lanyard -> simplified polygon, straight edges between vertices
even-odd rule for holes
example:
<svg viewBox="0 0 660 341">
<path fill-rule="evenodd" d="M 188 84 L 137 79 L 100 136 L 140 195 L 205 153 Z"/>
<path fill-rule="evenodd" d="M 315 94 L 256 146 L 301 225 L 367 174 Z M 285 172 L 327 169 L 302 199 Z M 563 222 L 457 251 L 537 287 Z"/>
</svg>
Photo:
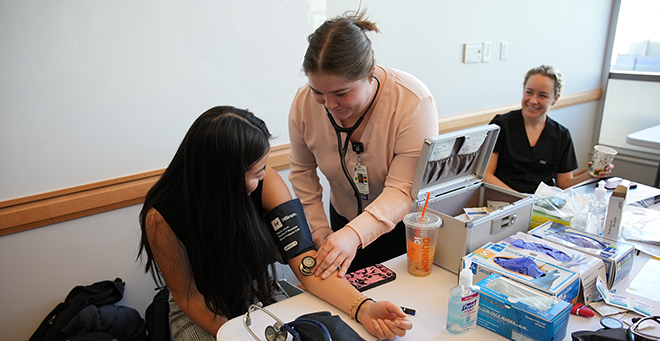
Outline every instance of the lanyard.
<svg viewBox="0 0 660 341">
<path fill-rule="evenodd" d="M 334 119 L 326 107 L 324 106 L 329 119 L 335 131 L 337 137 L 338 149 L 342 169 L 353 190 L 357 200 L 357 215 L 361 214 L 363 210 L 361 196 L 358 188 L 348 171 L 345 158 L 351 136 L 355 130 L 359 127 L 365 116 L 372 106 L 378 94 L 380 87 L 380 80 L 375 76 L 370 76 L 377 80 L 378 85 L 375 93 L 369 105 L 354 125 L 350 127 L 346 128 L 338 126 Z M 364 149 L 364 144 L 357 142 L 352 144 L 354 151 L 359 155 Z M 342 144 L 341 133 L 346 133 L 347 135 L 345 140 Z"/>
</svg>

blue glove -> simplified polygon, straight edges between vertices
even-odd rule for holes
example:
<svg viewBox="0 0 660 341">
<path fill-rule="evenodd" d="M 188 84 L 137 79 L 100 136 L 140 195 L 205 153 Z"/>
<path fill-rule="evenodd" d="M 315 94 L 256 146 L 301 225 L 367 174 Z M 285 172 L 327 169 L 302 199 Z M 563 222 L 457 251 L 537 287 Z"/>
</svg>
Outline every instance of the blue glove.
<svg viewBox="0 0 660 341">
<path fill-rule="evenodd" d="M 495 257 L 493 260 L 496 264 L 508 270 L 521 274 L 533 277 L 538 277 L 543 275 L 543 272 L 534 261 L 534 260 L 528 257 L 513 258 L 499 257 Z"/>
<path fill-rule="evenodd" d="M 530 282 L 533 283 L 538 286 L 546 288 L 550 288 L 555 280 L 560 276 L 559 271 L 555 269 L 549 272 L 545 273 L 545 275 L 541 277 L 537 277 Z"/>
<path fill-rule="evenodd" d="M 572 260 L 570 256 L 559 250 L 553 248 L 547 245 L 539 243 L 530 243 L 525 241 L 521 239 L 513 239 L 509 241 L 511 245 L 521 248 L 529 250 L 537 251 L 545 254 L 563 263 L 569 262 Z"/>
<path fill-rule="evenodd" d="M 561 231 L 555 233 L 556 236 L 577 246 L 594 249 L 604 249 L 607 247 L 600 242 L 592 238 L 585 236 L 580 235 L 572 232 Z"/>
<path fill-rule="evenodd" d="M 574 266 L 578 266 L 585 263 L 586 261 L 586 256 L 582 254 L 576 254 L 578 255 L 573 255 L 572 260 L 568 262 L 562 263 L 561 266 L 568 269 Z"/>
</svg>

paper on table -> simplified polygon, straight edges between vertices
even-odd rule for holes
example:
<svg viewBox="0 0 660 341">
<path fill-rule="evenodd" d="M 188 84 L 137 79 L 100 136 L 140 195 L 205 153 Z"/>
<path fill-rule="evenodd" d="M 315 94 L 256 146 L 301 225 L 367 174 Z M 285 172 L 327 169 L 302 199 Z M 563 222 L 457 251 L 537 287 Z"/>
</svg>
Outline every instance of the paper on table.
<svg viewBox="0 0 660 341">
<path fill-rule="evenodd" d="M 648 261 L 631 283 L 630 287 L 625 290 L 629 293 L 649 299 L 660 303 L 660 294 L 657 289 L 660 285 L 660 259 L 654 257 Z"/>
<path fill-rule="evenodd" d="M 607 316 L 616 318 L 617 319 L 621 319 L 613 316 L 620 315 L 624 314 L 629 310 L 609 305 L 607 303 L 601 300 L 602 301 L 592 302 L 588 305 L 596 311 L 603 317 Z"/>
<path fill-rule="evenodd" d="M 642 300 L 638 300 L 634 298 L 621 295 L 609 291 L 604 281 L 601 276 L 598 276 L 596 286 L 602 297 L 604 302 L 611 306 L 614 306 L 630 310 L 646 316 L 657 315 L 659 308 Z"/>
</svg>

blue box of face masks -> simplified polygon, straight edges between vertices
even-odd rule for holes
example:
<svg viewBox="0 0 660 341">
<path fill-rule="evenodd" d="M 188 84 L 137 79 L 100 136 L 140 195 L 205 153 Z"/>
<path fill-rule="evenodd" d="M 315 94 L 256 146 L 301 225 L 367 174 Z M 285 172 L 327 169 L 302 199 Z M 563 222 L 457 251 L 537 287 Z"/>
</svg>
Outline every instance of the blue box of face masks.
<svg viewBox="0 0 660 341">
<path fill-rule="evenodd" d="M 477 324 L 482 327 L 512 340 L 562 340 L 566 334 L 571 306 L 568 302 L 556 299 L 510 280 L 497 274 L 492 274 L 476 284 L 481 288 Z"/>
</svg>

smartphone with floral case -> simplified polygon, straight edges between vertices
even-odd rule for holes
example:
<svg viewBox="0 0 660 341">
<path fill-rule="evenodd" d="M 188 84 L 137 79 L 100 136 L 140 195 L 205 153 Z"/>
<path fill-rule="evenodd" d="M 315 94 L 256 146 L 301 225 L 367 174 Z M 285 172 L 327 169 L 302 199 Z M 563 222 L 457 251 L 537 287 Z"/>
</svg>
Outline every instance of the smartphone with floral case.
<svg viewBox="0 0 660 341">
<path fill-rule="evenodd" d="M 361 292 L 392 281 L 396 278 L 396 273 L 382 264 L 377 264 L 348 273 L 345 276 L 348 280 L 357 290 Z"/>
</svg>

